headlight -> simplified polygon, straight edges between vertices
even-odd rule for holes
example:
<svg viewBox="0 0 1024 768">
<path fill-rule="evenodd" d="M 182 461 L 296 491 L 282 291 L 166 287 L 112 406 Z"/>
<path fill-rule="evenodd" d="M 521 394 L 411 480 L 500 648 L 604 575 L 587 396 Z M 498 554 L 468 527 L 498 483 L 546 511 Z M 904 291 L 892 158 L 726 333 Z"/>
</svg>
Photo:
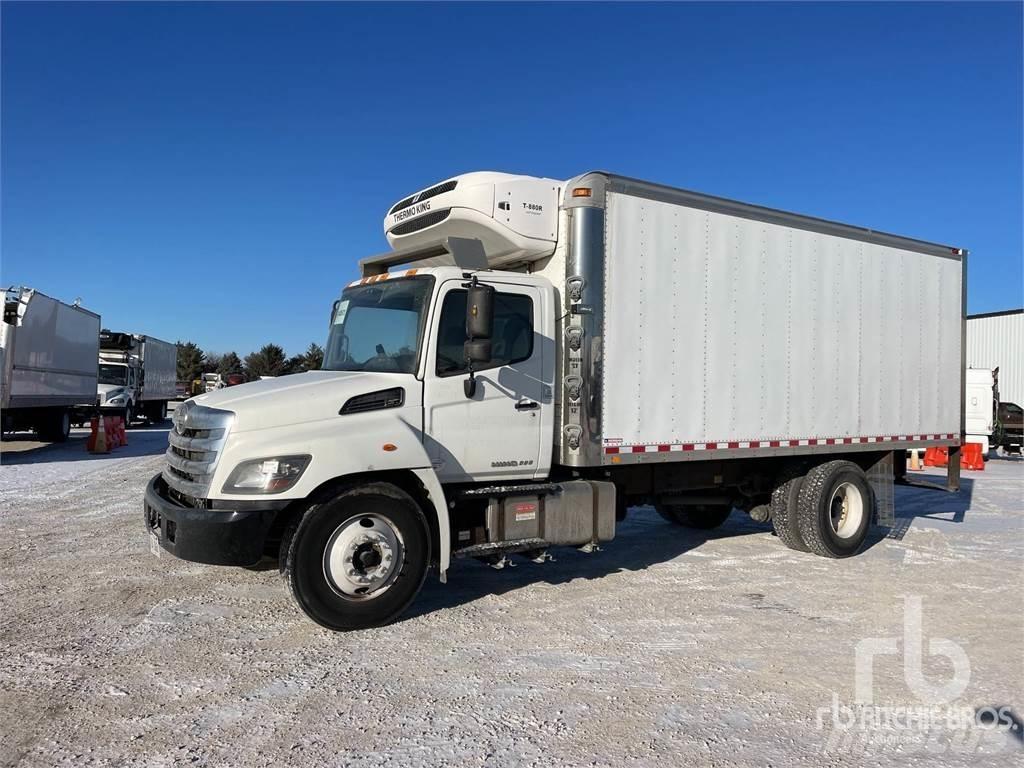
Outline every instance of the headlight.
<svg viewBox="0 0 1024 768">
<path fill-rule="evenodd" d="M 296 455 L 265 458 L 242 462 L 232 472 L 221 492 L 240 494 L 271 494 L 281 492 L 291 487 L 296 483 L 311 460 L 310 455 Z"/>
<path fill-rule="evenodd" d="M 108 400 L 108 403 L 116 405 L 124 404 L 125 400 L 124 395 L 119 395 Z"/>
</svg>

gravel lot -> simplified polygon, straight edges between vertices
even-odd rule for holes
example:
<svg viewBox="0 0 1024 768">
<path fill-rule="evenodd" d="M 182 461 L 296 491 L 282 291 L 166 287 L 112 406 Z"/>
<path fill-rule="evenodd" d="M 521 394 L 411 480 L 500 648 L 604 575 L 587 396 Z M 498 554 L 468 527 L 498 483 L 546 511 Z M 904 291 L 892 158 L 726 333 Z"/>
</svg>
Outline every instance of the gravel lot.
<svg viewBox="0 0 1024 768">
<path fill-rule="evenodd" d="M 431 577 L 405 620 L 384 629 L 336 635 L 316 627 L 293 607 L 275 573 L 195 565 L 149 554 L 139 501 L 167 443 L 164 429 L 131 431 L 129 446 L 102 458 L 87 455 L 81 442 L 4 454 L 0 480 L 0 597 L 0 763 L 25 765 L 302 764 L 335 765 L 849 765 L 903 763 L 964 765 L 1021 763 L 1023 733 L 1017 728 L 907 726 L 887 731 L 857 724 L 849 732 L 834 728 L 832 710 L 855 705 L 855 648 L 859 641 L 888 637 L 906 651 L 904 596 L 922 600 L 923 677 L 936 686 L 955 680 L 952 658 L 929 654 L 929 642 L 942 637 L 963 649 L 969 662 L 969 684 L 943 709 L 1003 707 L 1007 719 L 1024 716 L 1024 568 L 1024 462 L 997 458 L 982 472 L 968 472 L 960 496 L 913 488 L 897 489 L 898 527 L 857 558 L 835 562 L 787 551 L 766 529 L 737 514 L 710 537 L 673 528 L 647 509 L 635 510 L 603 553 L 556 552 L 557 562 L 496 571 L 474 561 L 455 563 L 446 587 Z M 899 654 L 874 658 L 873 704 L 884 707 L 923 707 L 942 702 L 908 682 L 907 665 Z"/>
</svg>

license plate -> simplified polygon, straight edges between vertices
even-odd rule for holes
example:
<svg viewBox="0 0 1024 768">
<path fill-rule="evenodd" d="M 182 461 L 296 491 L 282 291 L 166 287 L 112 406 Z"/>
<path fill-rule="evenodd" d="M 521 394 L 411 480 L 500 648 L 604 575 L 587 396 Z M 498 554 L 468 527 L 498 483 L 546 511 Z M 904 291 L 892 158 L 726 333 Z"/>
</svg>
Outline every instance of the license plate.
<svg viewBox="0 0 1024 768">
<path fill-rule="evenodd" d="M 162 549 L 160 545 L 158 536 L 154 533 L 151 533 L 149 537 L 149 546 L 151 554 L 160 558 Z"/>
</svg>

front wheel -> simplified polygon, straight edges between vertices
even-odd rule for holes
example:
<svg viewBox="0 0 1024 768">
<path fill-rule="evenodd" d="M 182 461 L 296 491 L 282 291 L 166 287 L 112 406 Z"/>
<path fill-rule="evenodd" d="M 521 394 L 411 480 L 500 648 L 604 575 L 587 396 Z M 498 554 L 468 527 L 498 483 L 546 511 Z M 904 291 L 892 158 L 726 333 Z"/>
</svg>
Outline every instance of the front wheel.
<svg viewBox="0 0 1024 768">
<path fill-rule="evenodd" d="M 417 594 L 425 578 L 430 558 L 429 528 L 419 505 L 404 491 L 388 483 L 376 483 L 348 489 L 326 503 L 315 505 L 306 511 L 291 536 L 285 539 L 284 574 L 295 601 L 308 616 L 322 626 L 335 630 L 355 630 L 379 626 L 391 622 L 405 610 Z"/>
</svg>

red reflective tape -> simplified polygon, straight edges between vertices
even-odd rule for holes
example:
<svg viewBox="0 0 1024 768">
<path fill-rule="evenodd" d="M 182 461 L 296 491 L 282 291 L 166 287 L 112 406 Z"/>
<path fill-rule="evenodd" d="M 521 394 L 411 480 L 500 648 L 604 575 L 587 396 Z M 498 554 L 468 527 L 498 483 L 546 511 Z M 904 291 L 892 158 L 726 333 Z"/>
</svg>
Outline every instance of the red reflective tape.
<svg viewBox="0 0 1024 768">
<path fill-rule="evenodd" d="M 617 447 L 607 447 L 605 450 L 606 454 L 618 454 L 619 452 L 619 448 Z"/>
<path fill-rule="evenodd" d="M 659 445 L 657 449 L 659 453 L 660 452 L 666 452 L 670 451 L 670 446 L 668 445 Z"/>
<path fill-rule="evenodd" d="M 687 451 L 693 451 L 695 448 L 694 444 L 682 444 L 682 450 Z"/>
<path fill-rule="evenodd" d="M 718 443 L 705 443 L 704 446 L 707 450 L 717 449 L 718 445 Z"/>
<path fill-rule="evenodd" d="M 781 443 L 777 440 L 772 440 L 774 441 L 769 441 L 769 447 L 780 447 Z"/>
<path fill-rule="evenodd" d="M 843 439 L 843 443 L 846 444 L 850 444 L 853 442 L 854 438 L 848 437 L 844 438 Z"/>
<path fill-rule="evenodd" d="M 730 442 L 727 444 L 729 449 L 735 449 L 739 448 L 739 442 Z"/>
<path fill-rule="evenodd" d="M 749 447 L 754 448 L 758 448 L 762 444 L 758 441 L 752 441 L 749 443 Z"/>
<path fill-rule="evenodd" d="M 787 444 L 791 447 L 795 446 L 799 446 L 799 440 L 789 440 Z"/>
<path fill-rule="evenodd" d="M 824 441 L 826 445 L 832 445 L 836 444 L 836 440 L 832 438 L 828 438 Z"/>
<path fill-rule="evenodd" d="M 642 453 L 646 451 L 646 446 L 632 446 L 631 448 L 631 452 L 634 453 Z"/>
</svg>

